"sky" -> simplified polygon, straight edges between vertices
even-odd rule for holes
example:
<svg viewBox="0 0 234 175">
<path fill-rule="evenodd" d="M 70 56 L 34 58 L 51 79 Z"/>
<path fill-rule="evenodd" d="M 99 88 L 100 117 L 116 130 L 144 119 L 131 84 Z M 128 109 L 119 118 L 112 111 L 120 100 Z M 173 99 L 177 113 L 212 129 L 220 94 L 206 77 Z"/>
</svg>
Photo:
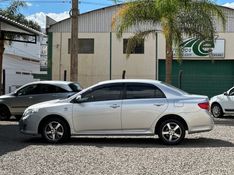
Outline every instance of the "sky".
<svg viewBox="0 0 234 175">
<path fill-rule="evenodd" d="M 27 7 L 24 8 L 19 11 L 26 16 L 29 19 L 36 21 L 43 28 L 45 28 L 45 16 L 47 15 L 54 19 L 54 20 L 59 21 L 69 17 L 69 12 L 71 8 L 71 0 L 23 0 L 27 2 Z M 114 4 L 112 0 L 79 0 L 79 7 L 80 13 L 82 13 L 86 12 L 112 5 Z M 220 5 L 223 5 L 229 7 L 234 8 L 234 0 L 216 0 L 215 2 Z M 0 8 L 6 8 L 9 4 L 11 0 L 0 0 Z"/>
</svg>

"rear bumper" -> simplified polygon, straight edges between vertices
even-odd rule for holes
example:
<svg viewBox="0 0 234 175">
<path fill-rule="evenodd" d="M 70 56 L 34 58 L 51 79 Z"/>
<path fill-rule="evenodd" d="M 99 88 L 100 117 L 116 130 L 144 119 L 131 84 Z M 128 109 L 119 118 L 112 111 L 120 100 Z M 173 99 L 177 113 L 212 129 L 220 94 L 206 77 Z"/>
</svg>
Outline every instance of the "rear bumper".
<svg viewBox="0 0 234 175">
<path fill-rule="evenodd" d="M 214 122 L 213 118 L 209 112 L 205 110 L 200 110 L 200 111 L 192 113 L 186 114 L 182 114 L 182 116 L 185 120 L 188 126 L 188 132 L 189 134 L 203 132 L 211 131 L 214 127 Z"/>
</svg>

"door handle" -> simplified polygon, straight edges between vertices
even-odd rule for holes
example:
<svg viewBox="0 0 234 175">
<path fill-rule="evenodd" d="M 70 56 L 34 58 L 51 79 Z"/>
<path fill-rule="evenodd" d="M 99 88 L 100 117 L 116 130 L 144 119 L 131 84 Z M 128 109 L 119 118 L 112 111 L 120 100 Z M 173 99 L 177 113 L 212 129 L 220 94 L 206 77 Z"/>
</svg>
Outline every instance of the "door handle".
<svg viewBox="0 0 234 175">
<path fill-rule="evenodd" d="M 29 99 L 32 99 L 32 96 L 30 96 Z"/>
<path fill-rule="evenodd" d="M 114 108 L 119 108 L 120 106 L 121 105 L 114 104 L 110 106 L 111 108 L 116 109 Z"/>
<path fill-rule="evenodd" d="M 159 107 L 165 105 L 161 103 L 157 103 L 153 105 Z"/>
</svg>

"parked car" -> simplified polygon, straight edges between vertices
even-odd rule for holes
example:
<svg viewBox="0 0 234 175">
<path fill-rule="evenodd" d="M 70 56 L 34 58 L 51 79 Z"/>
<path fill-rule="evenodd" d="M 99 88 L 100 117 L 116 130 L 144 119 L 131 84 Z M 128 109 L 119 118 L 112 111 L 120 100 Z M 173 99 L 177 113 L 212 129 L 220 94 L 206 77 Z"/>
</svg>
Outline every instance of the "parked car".
<svg viewBox="0 0 234 175">
<path fill-rule="evenodd" d="M 40 134 L 49 142 L 54 143 L 64 141 L 72 135 L 81 135 L 85 136 L 90 135 L 153 135 L 158 134 L 159 138 L 166 144 L 178 144 L 184 139 L 186 131 L 193 133 L 212 130 L 214 125 L 213 120 L 208 110 L 209 106 L 208 96 L 190 95 L 174 87 L 170 86 L 158 81 L 150 80 L 129 80 L 115 80 L 102 82 L 83 90 L 77 94 L 67 99 L 51 101 L 34 105 L 26 109 L 19 123 L 21 133 L 36 135 Z"/>
<path fill-rule="evenodd" d="M 232 87 L 232 88 L 222 94 L 212 97 L 210 101 L 211 107 L 211 111 L 212 115 L 216 118 L 222 117 L 224 115 L 234 115 L 234 87 Z"/>
<path fill-rule="evenodd" d="M 0 96 L 0 120 L 6 120 L 10 118 L 10 116 L 14 115 L 15 117 L 19 119 L 22 115 L 24 111 L 27 107 L 37 103 L 55 99 L 64 98 L 71 96 L 75 93 L 79 92 L 81 90 L 81 86 L 78 84 L 70 82 L 60 81 L 37 81 L 39 82 L 35 82 L 29 83 L 21 87 L 14 92 L 9 94 Z"/>
</svg>

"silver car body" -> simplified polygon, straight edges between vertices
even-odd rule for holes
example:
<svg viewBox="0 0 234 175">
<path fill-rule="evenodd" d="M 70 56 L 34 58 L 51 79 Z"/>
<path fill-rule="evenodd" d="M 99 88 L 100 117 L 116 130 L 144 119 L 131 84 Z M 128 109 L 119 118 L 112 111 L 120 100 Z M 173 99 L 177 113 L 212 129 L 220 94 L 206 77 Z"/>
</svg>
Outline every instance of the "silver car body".
<svg viewBox="0 0 234 175">
<path fill-rule="evenodd" d="M 12 115 L 22 115 L 25 109 L 30 106 L 34 104 L 50 100 L 68 97 L 78 92 L 74 92 L 69 86 L 72 82 L 62 81 L 37 81 L 35 82 L 29 83 L 24 85 L 18 89 L 14 92 L 9 94 L 0 96 L 0 105 L 3 105 L 7 107 Z M 34 94 L 26 94 L 28 95 L 19 94 L 19 92 L 23 89 L 32 85 L 41 85 L 39 84 L 48 85 L 52 85 L 60 88 L 64 90 L 64 92 L 58 92 L 60 93 L 52 92 L 54 93 Z"/>
<path fill-rule="evenodd" d="M 174 88 L 166 85 L 158 81 L 150 80 L 112 80 L 99 83 L 82 91 L 75 95 L 65 100 L 57 100 L 41 103 L 31 106 L 25 110 L 23 117 L 20 122 L 20 129 L 22 133 L 29 134 L 39 134 L 39 126 L 43 119 L 52 116 L 59 116 L 66 120 L 70 128 L 71 135 L 154 135 L 156 126 L 159 120 L 167 116 L 177 116 L 186 122 L 188 133 L 193 133 L 213 130 L 214 125 L 212 117 L 208 111 L 200 108 L 197 104 L 209 101 L 207 96 L 190 95 Z M 104 85 L 118 83 L 143 83 L 153 85 L 157 87 L 164 92 L 166 98 L 134 99 L 129 99 L 102 101 L 94 102 L 74 103 L 73 101 L 76 97 L 81 95 L 93 88 Z"/>
</svg>

